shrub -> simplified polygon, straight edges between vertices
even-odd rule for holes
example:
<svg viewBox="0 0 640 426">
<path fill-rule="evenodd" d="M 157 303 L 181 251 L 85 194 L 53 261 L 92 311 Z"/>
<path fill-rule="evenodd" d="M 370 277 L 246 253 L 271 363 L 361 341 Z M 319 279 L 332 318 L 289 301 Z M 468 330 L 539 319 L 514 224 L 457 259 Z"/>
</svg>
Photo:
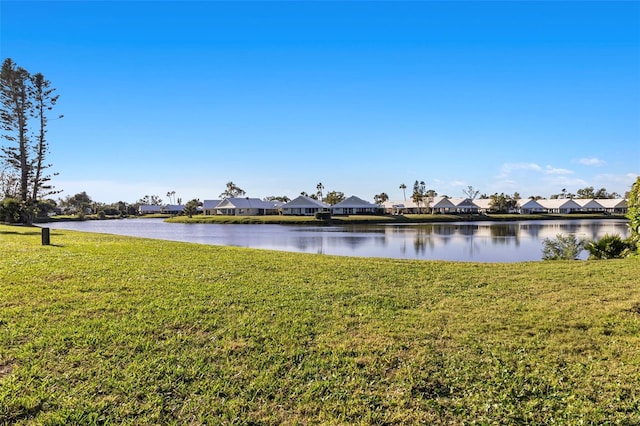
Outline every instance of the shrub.
<svg viewBox="0 0 640 426">
<path fill-rule="evenodd" d="M 20 216 L 21 206 L 18 200 L 11 198 L 5 198 L 0 204 L 0 221 L 11 223 L 19 222 L 21 215 Z"/>
<path fill-rule="evenodd" d="M 315 216 L 315 219 L 322 220 L 330 220 L 331 218 L 331 213 L 329 212 L 316 212 L 314 216 Z"/>
<path fill-rule="evenodd" d="M 634 250 L 635 246 L 630 239 L 623 240 L 619 235 L 608 235 L 608 234 L 598 240 L 593 240 L 586 242 L 584 247 L 590 254 L 589 259 L 607 259 L 622 258 L 626 257 Z"/>
<path fill-rule="evenodd" d="M 545 238 L 543 242 L 543 260 L 576 260 L 580 254 L 584 249 L 585 242 L 582 240 L 578 240 L 574 233 L 566 235 L 562 234 L 557 234 L 555 239 Z"/>
<path fill-rule="evenodd" d="M 629 220 L 629 227 L 631 234 L 629 241 L 635 246 L 631 249 L 638 255 L 640 255 L 640 179 L 640 175 L 636 180 L 632 187 L 628 197 L 628 212 L 626 216 Z"/>
</svg>

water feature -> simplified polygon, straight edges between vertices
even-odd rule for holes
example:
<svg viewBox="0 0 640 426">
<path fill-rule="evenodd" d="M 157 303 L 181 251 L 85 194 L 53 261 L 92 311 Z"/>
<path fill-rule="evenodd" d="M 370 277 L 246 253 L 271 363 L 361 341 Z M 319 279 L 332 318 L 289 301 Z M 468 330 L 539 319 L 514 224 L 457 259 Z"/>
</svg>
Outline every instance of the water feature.
<svg viewBox="0 0 640 426">
<path fill-rule="evenodd" d="M 182 224 L 166 223 L 161 219 L 123 219 L 113 220 L 51 223 L 44 226 L 54 229 L 65 229 L 215 245 L 237 246 L 287 251 L 349 256 L 447 260 L 483 262 L 511 262 L 540 260 L 542 256 L 542 243 L 545 238 L 555 238 L 557 234 L 575 233 L 578 238 L 593 239 L 609 234 L 618 234 L 624 238 L 628 236 L 627 221 L 618 219 L 594 220 L 563 220 L 496 222 L 464 222 L 417 224 L 324 226 L 259 224 Z M 55 233 L 51 233 L 52 242 L 55 243 Z M 581 258 L 587 258 L 587 252 L 582 252 Z"/>
</svg>

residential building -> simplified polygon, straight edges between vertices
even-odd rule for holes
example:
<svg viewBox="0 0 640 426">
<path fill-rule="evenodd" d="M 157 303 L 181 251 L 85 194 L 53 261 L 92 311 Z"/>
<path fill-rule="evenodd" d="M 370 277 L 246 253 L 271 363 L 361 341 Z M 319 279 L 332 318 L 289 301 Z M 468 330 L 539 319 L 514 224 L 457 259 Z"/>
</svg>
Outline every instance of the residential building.
<svg viewBox="0 0 640 426">
<path fill-rule="evenodd" d="M 215 214 L 224 215 L 244 216 L 265 215 L 274 215 L 279 214 L 280 209 L 284 203 L 277 201 L 264 201 L 257 198 L 245 198 L 240 197 L 236 198 L 228 198 L 223 200 L 214 208 Z"/>
<path fill-rule="evenodd" d="M 372 214 L 381 213 L 385 210 L 382 206 L 365 201 L 355 196 L 352 196 L 330 207 L 332 215 L 343 215 L 366 214 Z"/>
<path fill-rule="evenodd" d="M 282 206 L 282 215 L 314 216 L 317 213 L 325 212 L 329 212 L 331 205 L 304 195 L 301 195 Z"/>
</svg>

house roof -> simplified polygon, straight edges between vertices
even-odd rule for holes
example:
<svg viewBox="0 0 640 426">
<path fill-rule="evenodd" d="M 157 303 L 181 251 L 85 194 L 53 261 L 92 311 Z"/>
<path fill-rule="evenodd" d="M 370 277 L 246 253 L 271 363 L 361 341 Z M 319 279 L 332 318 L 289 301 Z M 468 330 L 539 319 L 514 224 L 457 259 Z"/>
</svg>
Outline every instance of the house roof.
<svg viewBox="0 0 640 426">
<path fill-rule="evenodd" d="M 517 201 L 517 205 L 519 208 L 534 209 L 544 209 L 544 208 L 537 200 L 531 199 L 520 199 Z"/>
<path fill-rule="evenodd" d="M 352 196 L 332 206 L 333 209 L 338 208 L 379 208 L 379 206 L 361 199 L 355 196 Z"/>
<path fill-rule="evenodd" d="M 331 207 L 330 205 L 321 201 L 312 198 L 304 195 L 301 195 L 287 203 L 282 206 L 284 208 L 320 208 L 322 209 Z"/>
<path fill-rule="evenodd" d="M 597 201 L 593 199 L 572 199 L 583 208 L 598 209 L 600 209 L 604 207 Z"/>
<path fill-rule="evenodd" d="M 163 210 L 168 211 L 183 211 L 184 207 L 184 205 L 176 205 L 168 204 L 163 207 Z"/>
<path fill-rule="evenodd" d="M 477 208 L 477 207 L 470 198 L 458 197 L 460 198 L 449 198 L 449 201 L 455 205 L 457 207 L 464 207 Z"/>
<path fill-rule="evenodd" d="M 430 205 L 431 208 L 454 208 L 456 207 L 454 203 L 452 203 L 450 199 L 446 197 L 440 196 L 436 197 L 434 197 L 433 200 Z"/>
<path fill-rule="evenodd" d="M 275 209 L 278 205 L 275 203 L 270 201 L 266 201 L 256 198 L 246 198 L 239 197 L 235 198 L 228 198 L 223 200 L 215 207 L 216 209 L 229 208 L 254 209 Z"/>
<path fill-rule="evenodd" d="M 549 209 L 568 208 L 580 208 L 581 206 L 572 199 L 541 199 L 537 202 L 545 208 Z"/>
<path fill-rule="evenodd" d="M 624 208 L 628 206 L 627 204 L 627 200 L 620 198 L 616 198 L 618 199 L 598 199 L 594 200 L 596 201 L 605 208 Z"/>
<path fill-rule="evenodd" d="M 139 206 L 139 211 L 144 212 L 160 212 L 161 210 L 161 206 L 157 205 L 148 205 L 144 204 Z"/>
<path fill-rule="evenodd" d="M 417 208 L 418 206 L 410 199 L 406 200 L 391 200 L 386 201 L 382 204 L 384 207 L 389 209 L 394 208 Z"/>
<path fill-rule="evenodd" d="M 222 200 L 204 200 L 203 203 L 203 209 L 213 209 L 219 205 L 221 201 Z"/>
<path fill-rule="evenodd" d="M 483 198 L 481 199 L 477 199 L 473 200 L 473 204 L 475 204 L 478 208 L 483 209 L 490 209 L 491 207 L 492 200 L 489 198 Z"/>
</svg>

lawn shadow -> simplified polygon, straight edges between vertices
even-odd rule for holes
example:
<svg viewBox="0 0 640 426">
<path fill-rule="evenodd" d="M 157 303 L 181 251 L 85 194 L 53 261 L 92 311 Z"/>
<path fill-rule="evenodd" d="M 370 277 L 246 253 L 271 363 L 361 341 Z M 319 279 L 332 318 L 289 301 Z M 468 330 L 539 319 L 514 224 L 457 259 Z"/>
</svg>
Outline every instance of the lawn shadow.
<svg viewBox="0 0 640 426">
<path fill-rule="evenodd" d="M 3 224 L 6 226 L 11 227 L 17 230 L 4 230 L 0 231 L 0 235 L 5 235 L 32 236 L 42 236 L 42 228 L 34 225 L 12 224 Z M 62 235 L 62 233 L 58 232 L 50 232 L 50 236 Z M 57 247 L 65 247 L 60 244 L 51 244 L 45 244 L 47 245 Z"/>
<path fill-rule="evenodd" d="M 7 224 L 3 224 L 6 226 L 17 229 L 16 230 L 4 231 L 0 231 L 0 234 L 7 235 L 26 235 L 24 236 L 41 235 L 41 228 L 34 226 L 25 225 Z M 19 231 L 18 229 L 21 229 L 25 231 Z M 29 229 L 28 231 L 25 229 Z"/>
</svg>

